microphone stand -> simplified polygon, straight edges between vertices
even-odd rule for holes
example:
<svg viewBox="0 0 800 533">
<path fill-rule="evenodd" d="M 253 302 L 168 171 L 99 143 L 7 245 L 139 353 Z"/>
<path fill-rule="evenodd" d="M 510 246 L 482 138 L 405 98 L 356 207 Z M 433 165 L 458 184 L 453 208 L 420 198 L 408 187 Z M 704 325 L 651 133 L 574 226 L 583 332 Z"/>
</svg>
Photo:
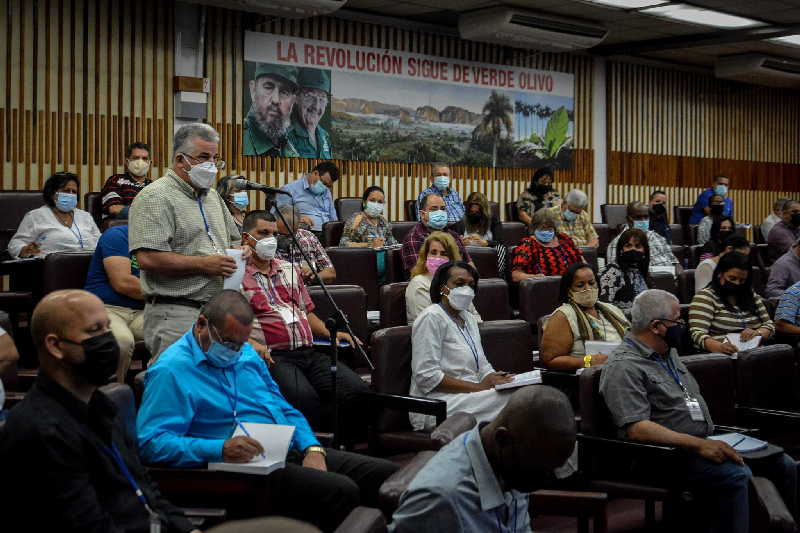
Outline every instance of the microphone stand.
<svg viewBox="0 0 800 533">
<path fill-rule="evenodd" d="M 292 226 L 289 225 L 277 205 L 274 211 L 287 229 L 292 243 L 300 252 L 303 258 L 310 267 L 314 278 L 321 288 L 334 313 L 326 321 L 326 326 L 331 334 L 331 350 L 330 355 L 331 359 L 332 391 L 334 408 L 333 413 L 333 443 L 337 443 L 338 427 L 338 415 L 337 384 L 336 379 L 338 367 L 338 344 L 336 338 L 336 331 L 345 330 L 353 340 L 352 345 L 361 355 L 371 370 L 376 369 L 361 345 L 355 341 L 356 337 L 346 315 L 339 307 L 330 293 L 327 287 L 313 266 L 314 264 L 309 258 L 305 250 L 300 246 Z"/>
</svg>

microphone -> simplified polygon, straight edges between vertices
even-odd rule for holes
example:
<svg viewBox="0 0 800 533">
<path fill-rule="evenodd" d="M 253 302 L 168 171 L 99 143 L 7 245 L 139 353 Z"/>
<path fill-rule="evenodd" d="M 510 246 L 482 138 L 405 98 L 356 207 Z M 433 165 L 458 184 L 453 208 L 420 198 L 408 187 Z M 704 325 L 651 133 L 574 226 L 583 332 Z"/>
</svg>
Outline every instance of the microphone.
<svg viewBox="0 0 800 533">
<path fill-rule="evenodd" d="M 233 182 L 235 187 L 241 190 L 254 190 L 272 194 L 283 194 L 291 197 L 290 192 L 249 181 L 243 178 L 236 178 Z"/>
</svg>

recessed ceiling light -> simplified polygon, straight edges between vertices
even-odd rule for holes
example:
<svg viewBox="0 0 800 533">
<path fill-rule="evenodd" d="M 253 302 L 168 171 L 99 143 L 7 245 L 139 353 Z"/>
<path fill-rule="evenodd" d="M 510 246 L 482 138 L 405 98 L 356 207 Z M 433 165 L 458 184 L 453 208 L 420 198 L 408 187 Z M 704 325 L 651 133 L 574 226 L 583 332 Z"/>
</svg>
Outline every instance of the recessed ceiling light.
<svg viewBox="0 0 800 533">
<path fill-rule="evenodd" d="M 780 37 L 769 39 L 767 41 L 773 41 L 778 44 L 782 44 L 800 47 L 800 35 L 790 35 L 788 36 Z"/>
<path fill-rule="evenodd" d="M 640 13 L 648 14 L 680 21 L 723 28 L 741 28 L 759 26 L 765 24 L 762 22 L 730 14 L 685 4 L 670 4 L 639 10 Z"/>
<path fill-rule="evenodd" d="M 592 3 L 601 4 L 626 9 L 638 9 L 657 6 L 668 3 L 668 0 L 586 0 Z"/>
</svg>

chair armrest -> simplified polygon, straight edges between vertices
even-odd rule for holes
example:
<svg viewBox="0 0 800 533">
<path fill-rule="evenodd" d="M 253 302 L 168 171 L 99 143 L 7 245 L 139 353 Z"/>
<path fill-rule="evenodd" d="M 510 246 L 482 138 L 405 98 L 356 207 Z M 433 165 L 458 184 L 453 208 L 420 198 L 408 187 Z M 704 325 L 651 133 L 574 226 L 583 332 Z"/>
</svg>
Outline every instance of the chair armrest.
<svg viewBox="0 0 800 533">
<path fill-rule="evenodd" d="M 782 429 L 795 429 L 800 428 L 800 413 L 789 411 L 782 411 L 759 408 L 736 406 L 737 418 L 748 424 L 751 424 L 761 430 L 768 428 L 775 428 L 776 426 Z"/>
<path fill-rule="evenodd" d="M 397 470 L 384 481 L 378 492 L 378 498 L 381 509 L 387 516 L 391 516 L 393 512 L 397 509 L 401 497 L 415 477 L 437 452 L 433 451 L 424 451 L 418 453 L 407 463 Z"/>
<path fill-rule="evenodd" d="M 531 494 L 531 507 L 537 514 L 561 516 L 578 516 L 602 514 L 607 514 L 608 497 L 606 493 L 600 492 L 584 492 L 553 490 L 539 490 Z"/>
<path fill-rule="evenodd" d="M 750 531 L 767 531 L 777 533 L 788 533 L 797 531 L 795 521 L 792 516 L 774 484 L 765 477 L 750 477 L 751 490 L 749 491 L 750 509 Z"/>
<path fill-rule="evenodd" d="M 333 533 L 385 533 L 387 530 L 385 518 L 383 514 L 380 510 L 374 508 L 359 506 L 354 509 L 337 528 Z"/>
<path fill-rule="evenodd" d="M 658 444 L 633 441 L 625 439 L 620 439 L 581 434 L 576 435 L 580 443 L 579 450 L 582 448 L 590 448 L 594 451 L 612 450 L 623 451 L 626 453 L 640 455 L 645 454 L 653 456 L 653 458 L 659 457 L 669 459 L 675 458 L 677 454 L 681 453 L 679 449 L 675 447 Z"/>
<path fill-rule="evenodd" d="M 760 430 L 753 428 L 746 428 L 735 426 L 721 425 L 715 424 L 715 434 L 724 433 L 731 433 L 752 434 L 756 433 Z"/>
<path fill-rule="evenodd" d="M 455 412 L 449 416 L 431 432 L 430 438 L 437 444 L 438 449 L 449 443 L 457 436 L 473 428 L 477 423 L 476 418 L 471 414 L 464 412 Z"/>
<path fill-rule="evenodd" d="M 442 400 L 374 392 L 363 393 L 364 399 L 374 409 L 391 409 L 434 416 L 436 419 L 437 426 L 443 423 L 447 417 L 447 403 Z"/>
</svg>

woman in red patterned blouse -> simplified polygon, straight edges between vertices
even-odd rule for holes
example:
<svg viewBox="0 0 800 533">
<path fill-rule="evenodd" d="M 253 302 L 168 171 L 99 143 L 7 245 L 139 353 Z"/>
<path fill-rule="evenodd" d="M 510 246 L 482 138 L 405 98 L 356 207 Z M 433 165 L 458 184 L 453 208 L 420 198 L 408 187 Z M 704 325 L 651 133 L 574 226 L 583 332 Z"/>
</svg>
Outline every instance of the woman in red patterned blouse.
<svg viewBox="0 0 800 533">
<path fill-rule="evenodd" d="M 515 248 L 512 264 L 512 280 L 517 283 L 526 278 L 562 275 L 571 264 L 585 261 L 580 250 L 568 235 L 556 232 L 559 222 L 555 215 L 543 209 L 536 212 L 531 220 L 530 229 L 532 236 L 524 239 L 520 245 Z"/>
</svg>

